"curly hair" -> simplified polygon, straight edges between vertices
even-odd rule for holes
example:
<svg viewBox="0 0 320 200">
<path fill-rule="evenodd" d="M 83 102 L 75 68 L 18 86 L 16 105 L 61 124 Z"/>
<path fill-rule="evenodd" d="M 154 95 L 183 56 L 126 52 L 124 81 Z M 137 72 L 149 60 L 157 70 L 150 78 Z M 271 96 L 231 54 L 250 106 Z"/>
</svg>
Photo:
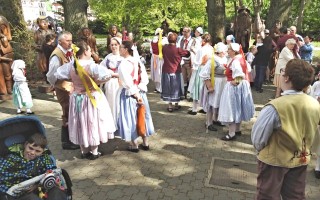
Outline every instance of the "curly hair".
<svg viewBox="0 0 320 200">
<path fill-rule="evenodd" d="M 299 59 L 291 59 L 287 64 L 285 70 L 284 75 L 288 77 L 292 84 L 293 89 L 298 90 L 296 91 L 301 91 L 310 85 L 314 79 L 314 70 L 312 66 L 307 62 L 303 60 Z"/>
</svg>

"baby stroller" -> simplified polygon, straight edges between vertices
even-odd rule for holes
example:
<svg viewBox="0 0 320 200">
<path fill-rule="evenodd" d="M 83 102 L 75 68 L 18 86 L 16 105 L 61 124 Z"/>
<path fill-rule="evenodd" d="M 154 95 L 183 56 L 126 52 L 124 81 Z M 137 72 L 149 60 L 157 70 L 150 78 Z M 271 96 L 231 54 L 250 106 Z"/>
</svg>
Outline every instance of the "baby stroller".
<svg viewBox="0 0 320 200">
<path fill-rule="evenodd" d="M 18 116 L 0 121 L 0 156 L 5 157 L 9 152 L 8 147 L 14 144 L 18 144 L 23 143 L 32 135 L 36 133 L 42 134 L 46 136 L 44 127 L 41 122 L 37 117 L 33 116 Z M 58 179 L 61 187 L 63 185 L 64 190 L 67 195 L 67 200 L 72 200 L 72 183 L 67 171 L 62 169 L 58 168 L 53 171 L 54 176 L 59 178 L 57 179 L 52 179 L 48 178 L 47 174 L 42 175 L 23 182 L 22 184 L 17 184 L 18 189 L 14 186 L 7 191 L 17 191 L 22 190 L 21 187 L 24 183 L 28 184 L 32 181 L 34 181 L 33 183 L 39 183 L 35 181 L 42 180 L 42 185 L 49 184 L 45 186 L 50 186 L 50 184 L 55 184 Z M 56 164 L 56 160 L 50 152 L 50 156 L 52 163 Z"/>
</svg>

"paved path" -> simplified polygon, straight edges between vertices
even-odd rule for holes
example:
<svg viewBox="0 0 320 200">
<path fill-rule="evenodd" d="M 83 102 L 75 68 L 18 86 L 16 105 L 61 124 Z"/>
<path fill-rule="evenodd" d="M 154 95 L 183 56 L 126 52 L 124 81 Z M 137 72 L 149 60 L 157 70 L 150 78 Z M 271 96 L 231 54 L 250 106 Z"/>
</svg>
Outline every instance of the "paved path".
<svg viewBox="0 0 320 200">
<path fill-rule="evenodd" d="M 125 151 L 127 144 L 119 139 L 115 139 L 105 144 L 101 145 L 100 149 L 105 155 L 97 160 L 91 161 L 80 159 L 80 151 L 72 151 L 62 150 L 60 140 L 61 110 L 59 105 L 52 95 L 39 93 L 33 88 L 34 102 L 34 111 L 45 125 L 50 144 L 49 146 L 58 161 L 58 165 L 64 168 L 70 173 L 73 182 L 74 200 L 126 200 L 130 199 L 139 200 L 143 199 L 166 200 L 213 200 L 254 200 L 254 194 L 236 191 L 208 187 L 205 185 L 213 156 L 225 159 L 235 159 L 247 162 L 255 162 L 255 153 L 250 141 L 250 129 L 255 119 L 247 123 L 242 124 L 243 135 L 233 142 L 224 142 L 219 139 L 227 132 L 227 128 L 219 128 L 218 132 L 205 133 L 204 122 L 205 117 L 202 113 L 195 116 L 188 115 L 187 111 L 191 103 L 182 100 L 182 110 L 171 113 L 166 112 L 166 105 L 161 101 L 158 94 L 151 92 L 148 95 L 156 130 L 156 134 L 150 138 L 151 151 L 147 152 L 132 153 Z M 307 186 L 306 191 L 308 200 L 320 200 L 320 181 L 313 177 L 312 170 L 314 162 L 308 168 Z M 274 93 L 274 88 L 270 86 L 264 86 L 264 93 L 260 94 L 253 92 L 257 114 L 262 107 Z M 10 101 L 0 102 L 0 119 L 15 116 L 15 110 Z M 150 83 L 150 91 L 154 89 Z"/>
</svg>

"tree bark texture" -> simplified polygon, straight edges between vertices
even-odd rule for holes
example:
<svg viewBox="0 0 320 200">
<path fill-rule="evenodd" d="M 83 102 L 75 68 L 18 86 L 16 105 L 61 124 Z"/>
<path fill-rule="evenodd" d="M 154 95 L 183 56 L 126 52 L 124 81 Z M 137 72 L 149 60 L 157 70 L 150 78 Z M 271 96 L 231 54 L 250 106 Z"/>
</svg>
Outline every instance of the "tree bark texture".
<svg viewBox="0 0 320 200">
<path fill-rule="evenodd" d="M 20 28 L 24 28 L 25 31 L 26 29 L 26 24 L 24 20 L 22 9 L 22 7 L 21 0 L 0 0 L 0 15 L 3 15 L 11 24 L 14 27 L 18 26 Z M 12 31 L 14 31 L 13 29 Z"/>
<path fill-rule="evenodd" d="M 212 43 L 215 44 L 221 41 L 224 41 L 225 31 L 225 0 L 207 0 L 207 4 L 208 24 L 208 30 L 212 37 Z"/>
<path fill-rule="evenodd" d="M 268 14 L 266 18 L 266 27 L 267 29 L 271 29 L 276 20 L 280 20 L 281 21 L 283 25 L 287 26 L 288 24 L 289 14 L 291 10 L 292 6 L 293 0 L 271 0 L 270 2 L 270 6 Z"/>
<path fill-rule="evenodd" d="M 297 32 L 302 32 L 303 30 L 302 31 L 303 27 L 303 16 L 306 4 L 308 3 L 308 0 L 300 0 L 299 5 L 298 13 L 297 24 Z"/>
<path fill-rule="evenodd" d="M 63 4 L 65 21 L 65 30 L 71 32 L 73 36 L 76 36 L 79 30 L 84 27 L 88 27 L 87 11 L 88 5 L 88 1 L 86 0 L 63 0 Z M 76 39 L 75 37 L 72 38 Z"/>
</svg>

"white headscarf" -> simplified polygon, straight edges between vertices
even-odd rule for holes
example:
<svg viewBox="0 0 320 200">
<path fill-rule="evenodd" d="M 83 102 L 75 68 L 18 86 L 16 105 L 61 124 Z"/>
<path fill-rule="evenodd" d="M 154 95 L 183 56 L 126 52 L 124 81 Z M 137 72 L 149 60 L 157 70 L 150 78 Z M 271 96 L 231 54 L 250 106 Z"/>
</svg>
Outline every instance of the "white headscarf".
<svg viewBox="0 0 320 200">
<path fill-rule="evenodd" d="M 15 60 L 11 66 L 12 71 L 12 75 L 14 76 L 19 73 L 19 74 L 21 73 L 21 69 L 24 69 L 25 67 L 25 62 L 22 60 Z"/>
</svg>

